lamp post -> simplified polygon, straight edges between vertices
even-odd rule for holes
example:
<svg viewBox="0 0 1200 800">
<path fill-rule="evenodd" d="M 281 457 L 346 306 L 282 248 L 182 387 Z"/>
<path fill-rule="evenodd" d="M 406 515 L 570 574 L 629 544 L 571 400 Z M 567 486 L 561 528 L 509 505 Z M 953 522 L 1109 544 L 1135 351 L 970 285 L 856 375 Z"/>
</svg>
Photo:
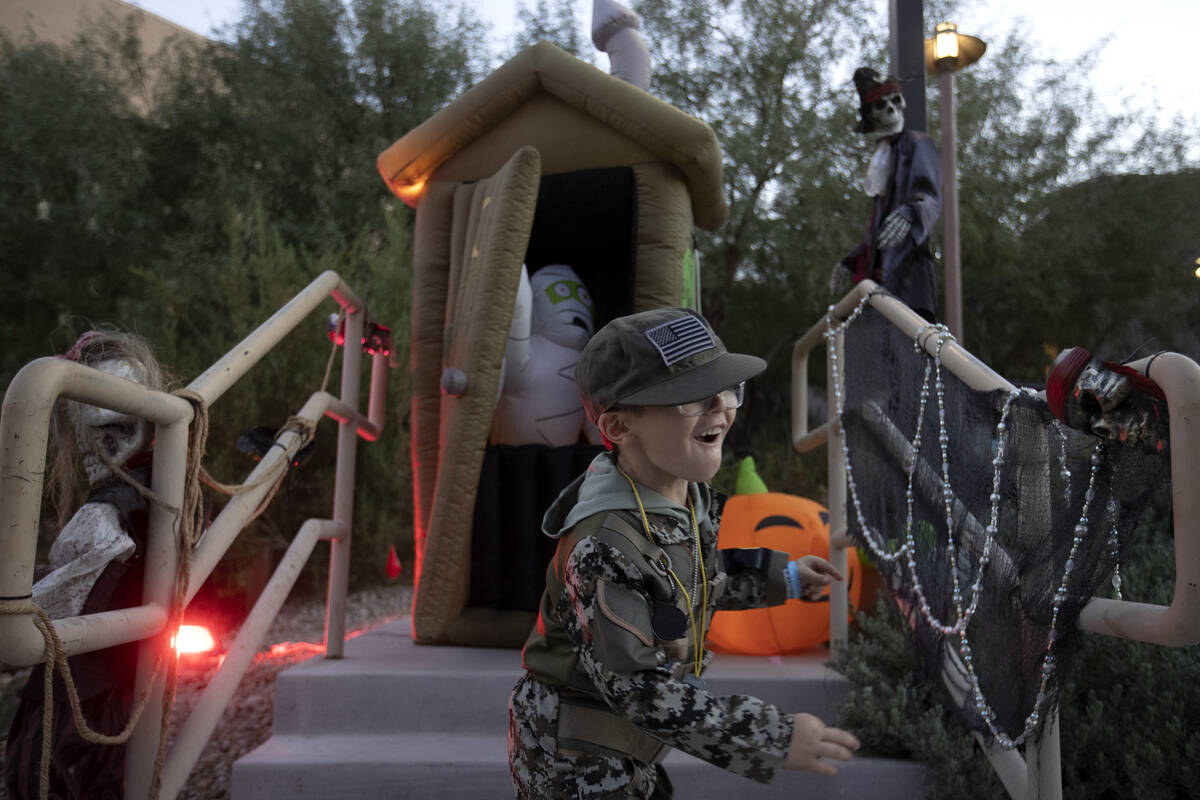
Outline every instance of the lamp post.
<svg viewBox="0 0 1200 800">
<path fill-rule="evenodd" d="M 987 45 L 977 37 L 957 33 L 956 23 L 942 22 L 936 25 L 934 37 L 925 41 L 925 64 L 927 73 L 938 75 L 941 104 L 941 141 L 944 248 L 944 277 L 947 326 L 961 345 L 963 341 L 960 247 L 959 234 L 956 143 L 957 139 L 953 73 L 977 61 L 984 53 Z"/>
</svg>

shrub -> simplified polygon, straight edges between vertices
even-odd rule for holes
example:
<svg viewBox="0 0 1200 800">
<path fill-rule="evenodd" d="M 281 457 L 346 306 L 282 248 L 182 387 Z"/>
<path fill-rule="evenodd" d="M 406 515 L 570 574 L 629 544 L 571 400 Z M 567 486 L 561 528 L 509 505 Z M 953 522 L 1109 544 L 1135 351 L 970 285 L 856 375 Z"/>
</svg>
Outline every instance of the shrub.
<svg viewBox="0 0 1200 800">
<path fill-rule="evenodd" d="M 1063 786 L 1065 798 L 1186 798 L 1200 795 L 1200 648 L 1169 648 L 1106 636 L 1085 634 L 1064 688 L 1060 706 Z M 873 610 L 858 614 L 849 642 L 830 663 L 854 685 L 840 721 L 862 739 L 865 753 L 918 760 L 930 766 L 936 776 L 929 798 L 1000 798 L 1007 797 L 985 756 L 942 703 L 941 689 L 914 684 L 915 655 L 912 635 L 892 602 L 881 600 Z M 1121 566 L 1126 599 L 1169 605 L 1174 590 L 1174 559 L 1169 500 L 1164 489 L 1133 536 Z"/>
</svg>

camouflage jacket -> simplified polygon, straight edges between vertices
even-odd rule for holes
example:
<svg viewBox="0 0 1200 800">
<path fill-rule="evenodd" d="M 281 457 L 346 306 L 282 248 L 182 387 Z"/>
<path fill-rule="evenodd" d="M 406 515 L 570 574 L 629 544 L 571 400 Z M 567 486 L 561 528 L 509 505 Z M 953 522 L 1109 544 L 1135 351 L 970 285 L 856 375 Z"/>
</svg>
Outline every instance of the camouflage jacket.
<svg viewBox="0 0 1200 800">
<path fill-rule="evenodd" d="M 624 614 L 620 609 L 650 609 L 662 604 L 662 580 L 621 538 L 602 528 L 597 536 L 564 537 L 548 572 L 548 584 L 562 586 L 555 596 L 544 595 L 538 626 L 526 647 L 527 669 L 540 632 L 561 631 L 569 642 L 574 677 L 550 681 L 541 671 L 531 670 L 517 683 L 510 701 L 509 748 L 510 766 L 519 797 L 637 797 L 666 796 L 660 754 L 644 760 L 619 752 L 567 742 L 559 728 L 560 706 L 580 701 L 596 701 L 652 739 L 762 783 L 770 780 L 785 757 L 792 733 L 791 713 L 745 694 L 717 697 L 693 675 L 693 623 L 688 624 L 686 647 L 666 642 L 647 630 L 650 612 Z M 706 623 L 715 609 L 751 608 L 783 602 L 782 568 L 787 555 L 770 551 L 716 551 L 718 512 L 706 488 L 693 485 L 707 584 L 708 608 L 701 609 L 705 593 L 693 568 L 701 559 L 679 559 L 679 547 L 691 555 L 695 539 L 689 519 L 677 513 L 648 513 L 654 543 L 673 553 L 676 577 L 692 600 L 694 621 Z M 643 526 L 638 513 L 619 508 L 615 513 L 640 530 Z M 703 653 L 701 673 L 712 657 Z"/>
</svg>

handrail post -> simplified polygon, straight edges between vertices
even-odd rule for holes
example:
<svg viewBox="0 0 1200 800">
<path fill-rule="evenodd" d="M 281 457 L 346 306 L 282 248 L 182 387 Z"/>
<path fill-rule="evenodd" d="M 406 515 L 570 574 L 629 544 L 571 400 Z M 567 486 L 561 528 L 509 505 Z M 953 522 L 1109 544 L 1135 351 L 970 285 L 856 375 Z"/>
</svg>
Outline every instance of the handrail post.
<svg viewBox="0 0 1200 800">
<path fill-rule="evenodd" d="M 1077 625 L 1083 630 L 1172 647 L 1193 646 L 1200 642 L 1200 492 L 1196 491 L 1197 467 L 1200 463 L 1200 364 L 1179 353 L 1164 352 L 1155 357 L 1133 362 L 1129 366 L 1140 371 L 1154 370 L 1147 377 L 1156 383 L 1166 395 L 1170 424 L 1170 466 L 1173 515 L 1172 520 L 1175 557 L 1175 585 L 1170 607 L 1095 597 L 1081 611 Z"/>
<path fill-rule="evenodd" d="M 154 678 L 145 710 L 129 740 L 126 755 L 126 797 L 142 798 L 148 796 L 160 739 L 164 689 L 168 663 L 166 659 L 175 657 L 169 641 L 174 631 L 165 629 L 157 635 L 142 640 L 139 646 L 134 698 L 140 697 Z M 142 601 L 159 605 L 170 613 L 173 601 L 177 574 L 180 515 L 165 508 L 157 502 L 150 505 Z M 183 504 L 190 420 L 156 426 L 152 473 L 152 489 L 164 502 L 179 509 Z M 153 672 L 160 657 L 164 662 L 155 677 Z"/>
<path fill-rule="evenodd" d="M 344 525 L 345 534 L 331 541 L 325 637 L 326 658 L 342 658 L 345 633 L 345 604 L 349 573 L 357 444 L 357 420 L 339 423 L 333 511 L 333 521 Z M 351 408 L 358 410 L 362 350 L 361 343 L 365 311 L 361 308 L 349 309 L 345 324 L 340 400 Z"/>
<path fill-rule="evenodd" d="M 1054 708 L 1046 720 L 1040 737 L 1027 748 L 1026 759 L 1028 774 L 1028 797 L 1032 800 L 1062 800 L 1061 757 L 1059 721 L 1059 710 Z"/>
<path fill-rule="evenodd" d="M 837 403 L 844 386 L 844 369 L 839 369 L 834 365 L 842 362 L 841 356 L 844 351 L 844 334 L 838 330 L 829 346 L 827 354 L 827 392 L 829 423 L 827 454 L 829 480 L 830 540 L 830 562 L 847 580 L 830 583 L 830 647 L 832 652 L 844 647 L 848 639 L 848 625 L 849 605 L 846 549 L 843 537 L 834 535 L 847 530 L 847 479 L 842 447 L 844 433 L 837 412 Z"/>
</svg>

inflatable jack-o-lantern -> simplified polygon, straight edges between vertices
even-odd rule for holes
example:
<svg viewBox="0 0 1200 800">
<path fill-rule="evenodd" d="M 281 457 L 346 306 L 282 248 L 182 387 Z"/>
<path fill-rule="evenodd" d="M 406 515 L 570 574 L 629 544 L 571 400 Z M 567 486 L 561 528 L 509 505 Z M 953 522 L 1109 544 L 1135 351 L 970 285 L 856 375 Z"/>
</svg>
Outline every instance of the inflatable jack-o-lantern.
<svg viewBox="0 0 1200 800">
<path fill-rule="evenodd" d="M 799 496 L 770 492 L 753 472 L 753 461 L 748 458 L 743 462 L 738 481 L 738 493 L 728 498 L 724 508 L 719 534 L 719 548 L 758 547 L 787 551 L 792 560 L 810 554 L 829 559 L 829 512 L 821 504 Z M 816 600 L 789 599 L 782 605 L 767 608 L 717 612 L 712 619 L 708 635 L 708 644 L 714 651 L 758 655 L 774 655 L 801 651 L 828 641 L 830 630 L 829 591 L 828 586 Z M 861 567 L 855 549 L 847 549 L 847 567 L 845 572 L 851 608 L 857 608 L 861 592 Z"/>
</svg>

